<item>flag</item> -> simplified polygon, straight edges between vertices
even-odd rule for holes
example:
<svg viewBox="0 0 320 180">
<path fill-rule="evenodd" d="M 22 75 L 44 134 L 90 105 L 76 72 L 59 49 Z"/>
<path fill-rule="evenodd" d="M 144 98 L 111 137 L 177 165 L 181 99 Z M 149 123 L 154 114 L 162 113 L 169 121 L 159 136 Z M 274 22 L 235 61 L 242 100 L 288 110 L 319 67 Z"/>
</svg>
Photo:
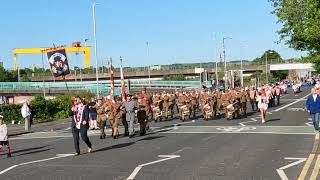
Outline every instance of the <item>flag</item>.
<svg viewBox="0 0 320 180">
<path fill-rule="evenodd" d="M 114 69 L 112 65 L 112 61 L 111 57 L 109 62 L 110 68 L 110 89 L 111 87 L 110 91 L 110 95 L 113 96 L 114 96 Z"/>
<path fill-rule="evenodd" d="M 123 102 L 125 100 L 126 100 L 125 86 L 124 77 L 123 69 L 122 62 L 122 57 L 120 57 L 120 72 L 121 76 L 120 74 L 121 78 L 121 94 Z"/>
<path fill-rule="evenodd" d="M 70 71 L 67 57 L 66 52 L 64 47 L 56 47 L 58 48 L 54 48 L 46 49 L 45 51 L 47 54 L 48 60 L 50 67 L 53 76 L 56 77 L 64 76 L 70 74 Z"/>
</svg>

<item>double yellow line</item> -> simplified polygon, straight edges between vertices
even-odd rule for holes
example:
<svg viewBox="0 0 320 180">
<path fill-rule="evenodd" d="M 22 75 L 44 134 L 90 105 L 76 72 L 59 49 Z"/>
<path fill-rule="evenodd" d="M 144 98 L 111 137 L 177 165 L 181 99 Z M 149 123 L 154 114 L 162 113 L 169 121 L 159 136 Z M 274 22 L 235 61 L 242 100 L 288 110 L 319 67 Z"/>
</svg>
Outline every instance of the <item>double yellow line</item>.
<svg viewBox="0 0 320 180">
<path fill-rule="evenodd" d="M 298 178 L 298 180 L 304 180 L 306 177 L 315 157 L 317 157 L 315 164 L 310 177 L 309 179 L 312 180 L 316 180 L 320 169 L 320 157 L 318 148 L 319 144 L 319 133 L 317 133 L 315 137 L 315 140 L 313 146 L 312 151 L 309 156 Z"/>
</svg>

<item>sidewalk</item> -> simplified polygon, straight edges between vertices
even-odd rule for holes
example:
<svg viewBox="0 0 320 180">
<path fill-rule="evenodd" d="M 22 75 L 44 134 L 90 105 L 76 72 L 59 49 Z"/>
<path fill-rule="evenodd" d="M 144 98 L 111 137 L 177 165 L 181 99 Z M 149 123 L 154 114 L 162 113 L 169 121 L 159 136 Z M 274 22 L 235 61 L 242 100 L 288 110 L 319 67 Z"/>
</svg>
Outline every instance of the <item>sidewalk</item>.
<svg viewBox="0 0 320 180">
<path fill-rule="evenodd" d="M 71 118 L 68 118 L 64 119 L 48 122 L 43 123 L 35 124 L 31 126 L 31 130 L 30 132 L 26 132 L 24 128 L 24 124 L 9 124 L 7 125 L 8 129 L 8 135 L 10 136 L 14 136 L 27 133 L 38 132 L 49 131 L 64 130 L 70 127 L 71 125 Z"/>
</svg>

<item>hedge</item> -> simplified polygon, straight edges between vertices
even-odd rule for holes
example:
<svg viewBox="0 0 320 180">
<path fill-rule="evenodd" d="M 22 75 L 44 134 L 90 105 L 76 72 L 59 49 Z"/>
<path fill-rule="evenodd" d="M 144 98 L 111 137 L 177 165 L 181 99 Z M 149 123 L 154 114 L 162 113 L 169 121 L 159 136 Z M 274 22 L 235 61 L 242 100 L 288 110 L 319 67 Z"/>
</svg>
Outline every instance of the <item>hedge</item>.
<svg viewBox="0 0 320 180">
<path fill-rule="evenodd" d="M 71 101 L 69 97 L 64 95 L 60 95 L 62 96 L 58 96 L 54 99 L 50 100 L 45 100 L 43 96 L 37 96 L 31 101 L 30 106 L 31 104 L 32 122 L 34 123 L 38 123 L 51 121 L 59 119 L 63 119 L 69 117 L 69 113 L 71 109 Z M 24 122 L 24 119 L 22 118 L 21 111 L 21 106 L 23 105 L 5 105 L 1 107 L 4 115 L 4 118 L 6 122 L 10 122 L 13 120 Z"/>
</svg>

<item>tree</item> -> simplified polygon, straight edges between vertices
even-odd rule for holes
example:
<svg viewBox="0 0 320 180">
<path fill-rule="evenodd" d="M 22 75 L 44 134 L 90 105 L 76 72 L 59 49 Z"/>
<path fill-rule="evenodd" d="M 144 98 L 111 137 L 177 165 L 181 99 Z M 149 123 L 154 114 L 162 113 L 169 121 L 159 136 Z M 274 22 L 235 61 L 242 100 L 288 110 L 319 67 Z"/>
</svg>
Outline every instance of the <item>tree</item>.
<svg viewBox="0 0 320 180">
<path fill-rule="evenodd" d="M 283 59 L 282 59 L 280 54 L 274 50 L 268 50 L 264 52 L 262 56 L 257 58 L 252 61 L 255 63 L 264 64 L 266 60 L 266 57 L 267 55 L 268 63 L 277 62 L 283 62 Z"/>
<path fill-rule="evenodd" d="M 280 41 L 284 41 L 288 46 L 297 50 L 308 51 L 309 55 L 306 59 L 310 62 L 314 63 L 314 68 L 318 71 L 320 71 L 320 42 L 319 44 L 320 36 L 320 22 L 320 0 L 271 0 L 274 7 L 273 13 L 279 18 L 278 22 L 282 24 L 282 28 L 277 32 L 280 36 Z"/>
<path fill-rule="evenodd" d="M 280 70 L 278 71 L 272 71 L 271 73 L 274 78 L 278 80 L 286 79 L 289 73 L 289 71 L 287 70 Z"/>
<path fill-rule="evenodd" d="M 9 71 L 5 69 L 1 66 L 0 67 L 0 82 L 14 82 L 18 80 L 17 71 Z"/>
</svg>

